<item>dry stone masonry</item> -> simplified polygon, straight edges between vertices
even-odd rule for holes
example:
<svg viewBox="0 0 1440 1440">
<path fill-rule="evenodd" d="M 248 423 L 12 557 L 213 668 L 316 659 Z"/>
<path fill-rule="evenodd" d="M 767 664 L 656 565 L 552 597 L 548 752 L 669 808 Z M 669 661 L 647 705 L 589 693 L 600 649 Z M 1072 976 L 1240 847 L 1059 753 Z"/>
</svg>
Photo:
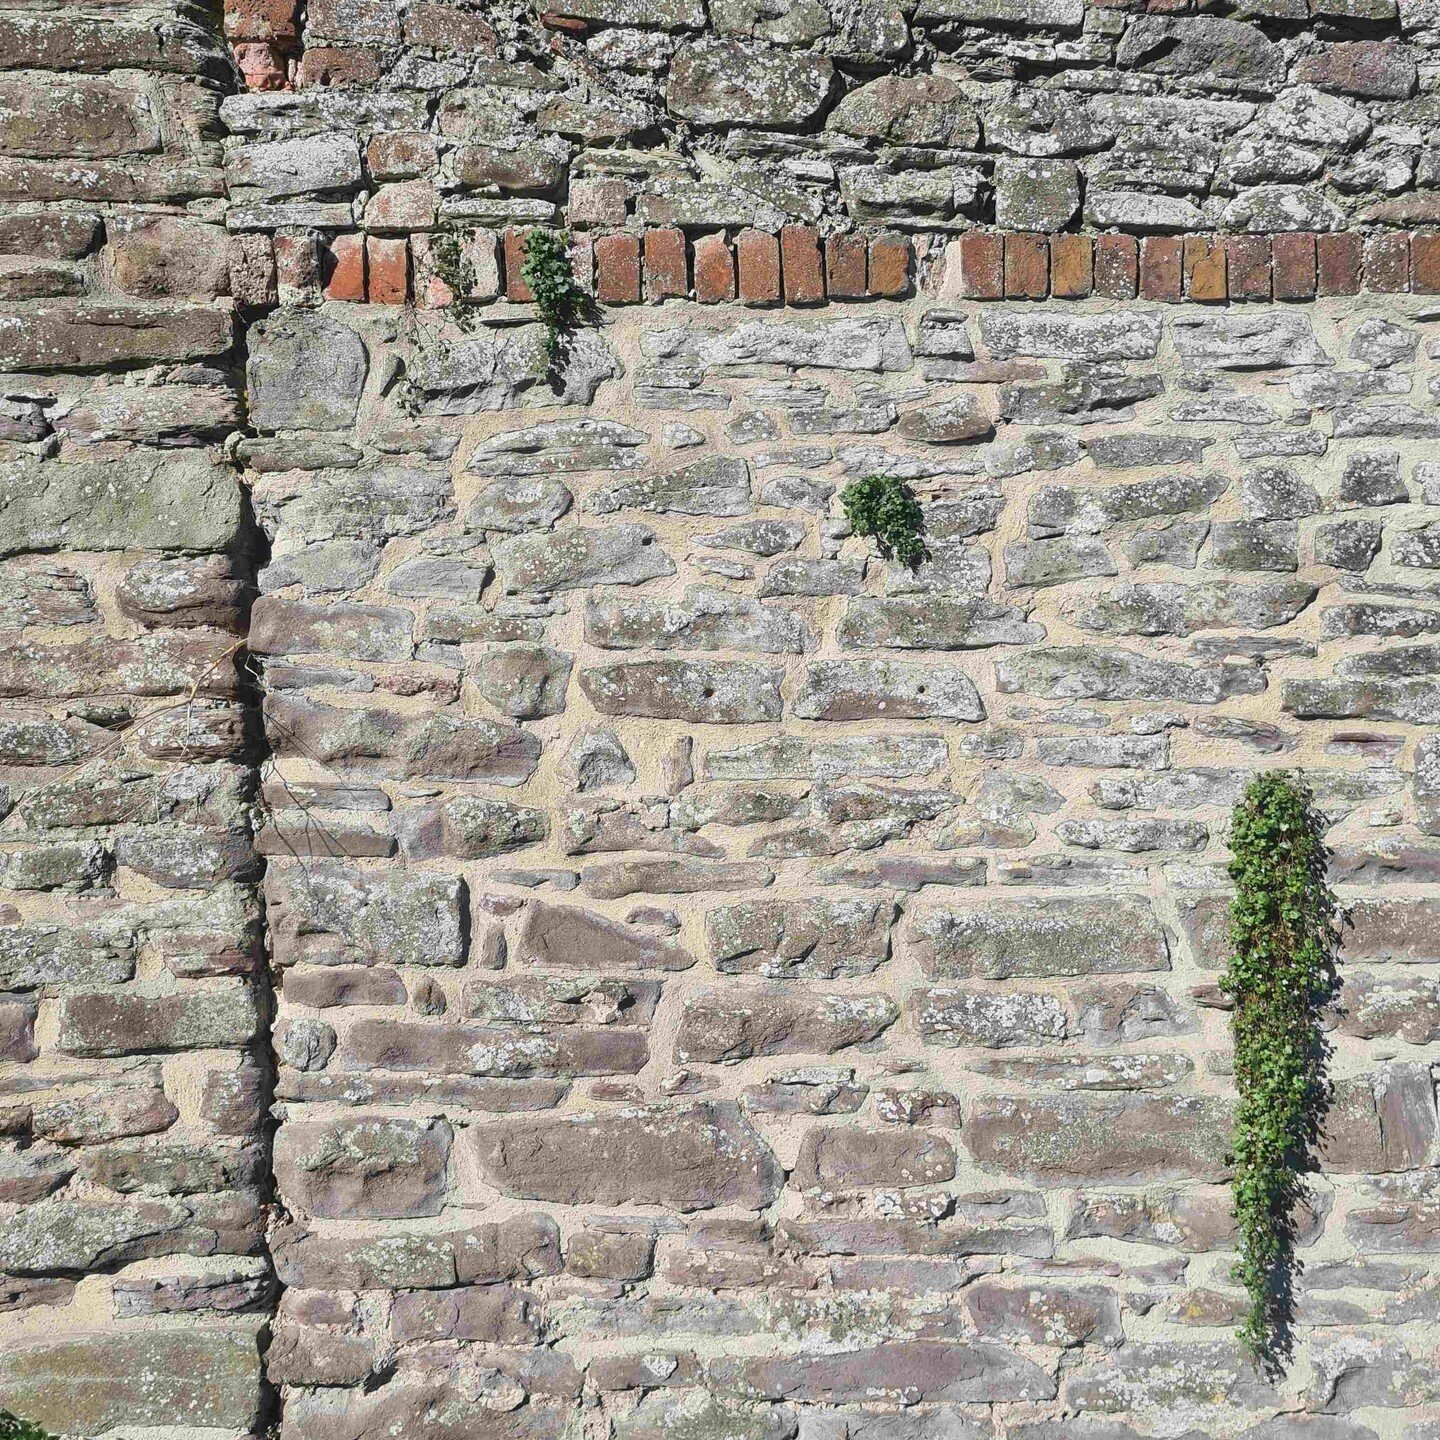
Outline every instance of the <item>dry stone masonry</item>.
<svg viewBox="0 0 1440 1440">
<path fill-rule="evenodd" d="M 1439 12 L 1426 0 L 1257 0 L 1248 6 L 1033 0 L 519 0 L 9 0 L 0 17 L 0 1409 L 89 1440 L 1440 1440 L 1440 1150 L 1433 1069 L 1440 1030 L 1440 286 Z M 1233 1100 L 1225 996 L 1227 814 L 1250 775 L 1300 766 L 1314 785 L 1348 919 L 1331 1029 L 1333 1093 L 1301 1235 L 1293 1364 L 1268 1381 L 1238 1351 L 1227 1157 Z M 521 262 L 534 224 L 568 226 L 577 279 L 595 301 L 552 374 Z M 925 508 L 928 559 L 907 570 L 847 530 L 838 491 L 874 473 L 906 479 Z"/>
</svg>

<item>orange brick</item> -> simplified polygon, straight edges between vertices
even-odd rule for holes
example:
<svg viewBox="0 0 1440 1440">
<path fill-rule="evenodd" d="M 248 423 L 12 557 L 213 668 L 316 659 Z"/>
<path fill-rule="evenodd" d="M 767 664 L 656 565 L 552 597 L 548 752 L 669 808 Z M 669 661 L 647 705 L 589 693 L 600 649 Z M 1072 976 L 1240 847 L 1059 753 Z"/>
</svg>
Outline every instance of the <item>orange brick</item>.
<svg viewBox="0 0 1440 1440">
<path fill-rule="evenodd" d="M 786 225 L 781 228 L 780 237 L 781 262 L 784 297 L 787 304 L 796 305 L 817 304 L 824 300 L 825 292 L 818 231 L 812 226 Z"/>
<path fill-rule="evenodd" d="M 1365 240 L 1363 252 L 1365 284 L 1368 290 L 1381 293 L 1402 293 L 1408 289 L 1409 273 L 1409 242 L 1404 234 L 1375 234 Z"/>
<path fill-rule="evenodd" d="M 970 232 L 963 236 L 961 242 L 961 274 L 963 291 L 966 297 L 983 300 L 997 300 L 1004 297 L 1004 282 L 1003 239 L 1000 235 L 984 232 Z"/>
<path fill-rule="evenodd" d="M 689 294 L 686 242 L 683 232 L 676 227 L 646 230 L 643 243 L 643 264 L 646 299 L 657 302 L 667 298 L 684 298 Z"/>
<path fill-rule="evenodd" d="M 1107 298 L 1129 299 L 1136 297 L 1138 281 L 1138 243 L 1134 237 L 1125 235 L 1101 235 L 1095 241 L 1095 289 L 1098 294 Z"/>
<path fill-rule="evenodd" d="M 502 251 L 506 299 L 515 303 L 530 303 L 533 299 L 533 293 L 523 277 L 522 271 L 526 255 L 526 242 L 529 232 L 511 227 L 504 231 L 502 237 Z"/>
<path fill-rule="evenodd" d="M 1222 241 L 1211 237 L 1191 236 L 1183 240 L 1183 260 L 1185 293 L 1192 301 L 1209 303 L 1222 302 L 1227 298 L 1225 250 Z"/>
<path fill-rule="evenodd" d="M 1268 300 L 1271 296 L 1271 248 L 1269 236 L 1261 235 L 1237 235 L 1226 240 L 1229 297 L 1233 300 Z"/>
<path fill-rule="evenodd" d="M 1427 232 L 1411 236 L 1411 290 L 1418 294 L 1440 294 L 1440 234 Z"/>
<path fill-rule="evenodd" d="M 1182 293 L 1183 243 L 1179 237 L 1151 236 L 1145 238 L 1141 246 L 1140 263 L 1140 296 L 1146 299 L 1164 301 L 1179 301 Z"/>
<path fill-rule="evenodd" d="M 1090 236 L 1074 234 L 1057 234 L 1050 237 L 1051 294 L 1058 298 L 1084 298 L 1092 293 L 1094 286 L 1094 268 L 1093 243 Z"/>
<path fill-rule="evenodd" d="M 1320 234 L 1316 241 L 1317 263 L 1317 288 L 1320 295 L 1354 295 L 1360 292 L 1362 246 L 1360 236 L 1350 233 Z"/>
<path fill-rule="evenodd" d="M 640 239 L 635 235 L 613 234 L 599 237 L 594 242 L 596 299 L 605 304 L 638 303 L 641 293 Z"/>
<path fill-rule="evenodd" d="M 854 300 L 864 298 L 867 292 L 867 244 L 864 237 L 852 232 L 827 237 L 825 245 L 826 283 L 828 296 L 833 300 Z"/>
<path fill-rule="evenodd" d="M 1046 238 L 1042 235 L 1023 233 L 1009 233 L 1004 236 L 1003 248 L 1004 260 L 1004 291 L 1007 298 L 1044 299 L 1048 292 L 1049 248 Z"/>
<path fill-rule="evenodd" d="M 1314 298 L 1316 291 L 1316 236 L 1308 233 L 1281 233 L 1272 238 L 1273 269 L 1273 293 L 1276 300 L 1302 300 Z"/>
<path fill-rule="evenodd" d="M 387 238 L 371 235 L 366 241 L 367 294 L 371 303 L 398 305 L 404 305 L 409 297 L 409 254 L 408 241 L 404 238 Z"/>
<path fill-rule="evenodd" d="M 767 305 L 777 303 L 781 297 L 780 251 L 776 237 L 753 229 L 747 229 L 740 232 L 735 241 L 738 276 L 738 291 L 740 302 L 749 305 Z"/>
<path fill-rule="evenodd" d="M 338 301 L 361 302 L 366 299 L 366 258 L 364 238 L 358 234 L 342 234 L 334 237 L 327 248 L 322 263 L 322 271 L 326 299 Z"/>
<path fill-rule="evenodd" d="M 712 234 L 696 238 L 693 249 L 694 282 L 696 299 L 703 303 L 717 303 L 735 299 L 736 293 L 735 258 L 729 242 L 723 234 Z"/>
<path fill-rule="evenodd" d="M 912 245 L 907 237 L 893 232 L 886 232 L 871 238 L 868 247 L 868 269 L 867 286 L 869 295 L 887 298 L 899 298 L 909 293 L 911 280 Z"/>
</svg>

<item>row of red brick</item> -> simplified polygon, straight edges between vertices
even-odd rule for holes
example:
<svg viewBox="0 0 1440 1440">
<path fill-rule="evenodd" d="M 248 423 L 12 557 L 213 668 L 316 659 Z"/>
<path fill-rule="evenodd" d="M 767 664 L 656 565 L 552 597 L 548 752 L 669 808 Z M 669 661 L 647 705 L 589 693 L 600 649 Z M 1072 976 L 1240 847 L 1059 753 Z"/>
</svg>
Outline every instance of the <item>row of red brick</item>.
<svg viewBox="0 0 1440 1440">
<path fill-rule="evenodd" d="M 946 292 L 975 300 L 1112 298 L 1202 302 L 1298 300 L 1369 292 L 1440 294 L 1440 233 L 1346 233 L 1213 236 L 1044 235 L 974 231 L 945 246 Z M 752 230 L 688 237 L 678 228 L 655 228 L 639 234 L 574 234 L 571 253 L 577 282 L 605 306 L 688 298 L 709 304 L 733 301 L 750 306 L 815 305 L 831 300 L 902 297 L 910 292 L 916 269 L 916 248 L 909 236 L 847 232 L 823 238 L 811 227 L 791 226 L 774 235 Z M 324 242 L 277 236 L 274 259 L 282 289 L 317 291 L 334 300 L 441 307 L 456 300 L 528 302 L 532 297 L 522 277 L 525 231 L 513 228 L 500 234 L 483 230 L 447 238 L 420 233 L 407 238 L 343 233 Z M 245 237 L 268 247 L 266 236 Z"/>
</svg>

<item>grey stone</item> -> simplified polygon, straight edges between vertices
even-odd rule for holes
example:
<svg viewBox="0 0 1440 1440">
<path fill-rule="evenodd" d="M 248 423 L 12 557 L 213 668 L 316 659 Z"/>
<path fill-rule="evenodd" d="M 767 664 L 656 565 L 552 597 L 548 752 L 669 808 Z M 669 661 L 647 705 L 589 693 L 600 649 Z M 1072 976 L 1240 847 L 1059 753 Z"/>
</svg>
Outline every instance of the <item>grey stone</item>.
<svg viewBox="0 0 1440 1440">
<path fill-rule="evenodd" d="M 636 524 L 621 524 L 598 528 L 572 528 L 556 534 L 521 534 L 496 542 L 494 556 L 497 575 L 507 592 L 544 594 L 596 585 L 638 584 L 646 580 L 674 573 L 674 564 L 648 527 Z"/>
<path fill-rule="evenodd" d="M 994 359 L 1028 356 L 1091 361 L 1154 358 L 1158 352 L 1161 333 L 1160 317 L 1140 312 L 1072 316 L 1048 311 L 1008 312 L 986 310 L 981 313 L 981 336 Z M 1131 437 L 1110 437 L 1112 442 Z M 1087 442 L 1087 447 L 1105 442 Z"/>
<path fill-rule="evenodd" d="M 309 311 L 281 311 L 250 330 L 247 372 L 249 413 L 252 424 L 263 431 L 310 430 L 344 430 L 354 424 L 368 368 L 368 354 L 365 344 L 351 328 L 329 317 Z"/>
<path fill-rule="evenodd" d="M 739 661 L 695 661 L 658 659 L 621 662 L 580 671 L 580 687 L 600 713 L 689 720 L 698 723 L 734 724 L 778 719 L 781 712 L 780 669 Z"/>
<path fill-rule="evenodd" d="M 957 667 L 892 660 L 817 661 L 807 667 L 802 685 L 793 702 L 793 713 L 802 718 L 839 721 L 885 718 L 946 718 L 974 722 L 985 718 L 985 709 L 971 678 Z"/>
<path fill-rule="evenodd" d="M 748 466 L 742 458 L 713 456 L 702 459 L 676 470 L 653 477 L 631 480 L 593 494 L 586 498 L 585 509 L 593 514 L 609 514 L 622 509 L 637 509 L 650 512 L 716 516 L 736 516 L 748 513 L 752 510 Z"/>
<path fill-rule="evenodd" d="M 734 40 L 704 39 L 683 43 L 672 61 L 666 95 L 667 106 L 675 113 L 697 123 L 797 129 L 816 117 L 827 100 L 833 81 L 833 66 L 827 58 L 801 53 L 789 53 Z"/>
<path fill-rule="evenodd" d="M 899 1008 L 883 994 L 796 996 L 779 985 L 703 993 L 690 1000 L 682 1013 L 676 1041 L 676 1059 L 681 1063 L 732 1063 L 760 1056 L 786 1054 L 828 1055 L 848 1047 L 874 1040 L 898 1019 Z"/>
</svg>

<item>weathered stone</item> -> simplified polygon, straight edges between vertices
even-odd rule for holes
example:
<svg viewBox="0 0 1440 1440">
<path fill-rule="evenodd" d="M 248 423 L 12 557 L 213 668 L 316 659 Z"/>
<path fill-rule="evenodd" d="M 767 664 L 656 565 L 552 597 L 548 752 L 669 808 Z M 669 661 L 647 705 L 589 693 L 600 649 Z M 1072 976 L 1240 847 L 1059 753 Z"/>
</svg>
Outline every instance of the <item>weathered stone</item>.
<svg viewBox="0 0 1440 1440">
<path fill-rule="evenodd" d="M 348 1068 L 423 1072 L 428 1076 L 448 1074 L 484 1075 L 510 1079 L 534 1076 L 571 1076 L 585 1074 L 632 1074 L 644 1066 L 649 1057 L 645 1037 L 631 1029 L 565 1032 L 559 1035 L 523 1035 L 510 1030 L 466 1026 L 413 1024 L 401 1021 L 375 1019 L 358 1021 L 350 1032 L 343 1064 Z"/>
<path fill-rule="evenodd" d="M 676 1059 L 682 1063 L 723 1063 L 776 1054 L 827 1054 L 874 1039 L 898 1019 L 899 1009 L 882 994 L 811 996 L 794 995 L 778 986 L 735 992 L 707 992 L 691 1000 L 683 1011 L 675 1044 Z"/>
<path fill-rule="evenodd" d="M 1137 520 L 1202 511 L 1222 494 L 1229 484 L 1224 476 L 1169 475 L 1152 480 L 1092 489 L 1064 486 L 1046 486 L 1031 497 L 1027 517 L 1031 536 L 1041 537 L 1069 533 L 1098 533 L 1109 527 Z"/>
<path fill-rule="evenodd" d="M 308 311 L 282 311 L 250 331 L 247 375 L 251 423 L 263 431 L 314 430 L 344 430 L 354 423 L 368 368 L 367 346 L 353 330 L 335 319 Z"/>
<path fill-rule="evenodd" d="M 704 1102 L 676 1107 L 635 1107 L 602 1116 L 591 1114 L 474 1127 L 465 1136 L 488 1180 L 506 1194 L 570 1204 L 653 1204 L 684 1212 L 730 1204 L 754 1210 L 773 1203 L 783 1182 L 783 1172 L 772 1154 L 731 1103 Z"/>
<path fill-rule="evenodd" d="M 1427 1066 L 1402 1063 L 1382 1066 L 1372 1073 L 1340 1080 L 1322 1121 L 1319 1151 L 1327 1168 L 1342 1173 L 1379 1173 L 1412 1169 L 1433 1163 L 1436 1138 L 1436 1111 L 1434 1086 Z"/>
<path fill-rule="evenodd" d="M 526 905 L 517 938 L 515 959 L 521 963 L 541 963 L 571 969 L 686 969 L 695 963 L 695 957 L 679 946 L 579 907 L 551 905 L 536 901 Z"/>
<path fill-rule="evenodd" d="M 517 535 L 497 543 L 494 552 L 497 573 L 507 592 L 543 594 L 598 585 L 635 584 L 674 572 L 674 563 L 656 542 L 654 532 L 642 525 L 623 524 L 595 529 L 568 529 L 555 535 Z"/>
<path fill-rule="evenodd" d="M 7 1402 L 37 1425 L 94 1436 L 124 1425 L 194 1426 L 243 1431 L 258 1422 L 262 1400 L 260 1356 L 255 1328 L 210 1328 L 191 1325 L 182 1329 L 90 1333 L 11 1344 L 0 1359 L 0 1379 Z M 196 1376 L 205 1376 L 204 1385 L 195 1384 Z"/>
<path fill-rule="evenodd" d="M 905 719 L 941 717 L 967 721 L 983 721 L 986 712 L 971 678 L 957 667 L 890 660 L 815 661 L 807 667 L 802 686 L 792 703 L 793 714 L 803 718 L 838 721 L 890 718 Z"/>
<path fill-rule="evenodd" d="M 477 796 L 457 795 L 434 807 L 423 807 L 407 813 L 400 820 L 400 830 L 406 852 L 417 857 L 450 856 L 466 860 L 511 852 L 542 841 L 548 830 L 547 816 L 541 810 Z"/>
<path fill-rule="evenodd" d="M 338 1121 L 286 1121 L 276 1133 L 274 1162 L 276 1181 L 290 1208 L 301 1214 L 328 1218 L 387 1219 L 438 1214 L 442 1206 L 450 1141 L 450 1128 L 441 1121 L 420 1122 L 396 1118 L 348 1118 Z"/>
<path fill-rule="evenodd" d="M 943 1137 L 921 1131 L 878 1131 L 840 1125 L 807 1132 L 792 1177 L 801 1188 L 831 1192 L 852 1187 L 870 1188 L 889 1187 L 901 1189 L 953 1179 L 955 1172 L 955 1152 Z"/>
<path fill-rule="evenodd" d="M 654 660 L 625 661 L 581 671 L 579 686 L 601 714 L 647 716 L 704 723 L 732 724 L 778 719 L 781 711 L 780 669 L 738 661 Z"/>
<path fill-rule="evenodd" d="M 743 459 L 732 457 L 710 457 L 661 475 L 628 481 L 591 495 L 586 499 L 585 508 L 591 514 L 609 514 L 621 510 L 636 509 L 654 513 L 672 513 L 713 516 L 735 516 L 749 513 L 752 509 L 748 467 Z"/>
<path fill-rule="evenodd" d="M 974 1046 L 1000 1048 L 1042 1044 L 1067 1038 L 1067 1018 L 1064 1007 L 1055 996 L 1042 993 L 1000 993 L 954 987 L 917 990 L 910 1001 L 916 1029 L 927 1043 L 948 1046 Z"/>
<path fill-rule="evenodd" d="M 67 1053 L 79 1055 L 119 1055 L 156 1051 L 242 1047 L 254 1038 L 260 1021 L 255 992 L 246 986 L 232 986 L 221 989 L 189 991 L 172 995 L 157 994 L 93 992 L 68 994 L 62 1001 L 58 1047 Z"/>
<path fill-rule="evenodd" d="M 734 124 L 788 129 L 799 128 L 818 114 L 828 97 L 833 80 L 833 66 L 827 58 L 800 53 L 789 53 L 730 40 L 708 39 L 684 43 L 672 61 L 666 97 L 668 108 L 686 119 L 703 124 Z"/>
<path fill-rule="evenodd" d="M 1241 665 L 1190 666 L 1179 662 L 1147 657 L 1129 651 L 1073 647 L 1050 647 L 996 660 L 997 688 L 1003 693 L 1023 692 L 1045 698 L 1114 700 L 1135 699 L 1210 704 L 1229 696 L 1258 693 L 1265 688 L 1265 676 L 1257 670 Z"/>
<path fill-rule="evenodd" d="M 588 597 L 585 610 L 585 635 L 591 643 L 609 649 L 735 649 L 768 653 L 800 653 L 809 646 L 810 634 L 800 617 L 791 611 L 711 586 L 688 586 L 683 601 L 658 601 L 643 597 L 633 599 Z"/>
<path fill-rule="evenodd" d="M 841 620 L 839 635 L 842 648 L 963 649 L 986 648 L 996 645 L 1019 645 L 1044 639 L 1044 627 L 1024 620 L 1025 611 L 983 599 L 952 599 L 935 596 L 919 598 L 883 598 L 863 596 L 849 600 Z"/>
<path fill-rule="evenodd" d="M 874 899 L 827 899 L 756 900 L 711 910 L 706 917 L 706 930 L 712 957 L 720 973 L 756 972 L 767 977 L 798 976 L 827 979 L 871 973 L 889 957 L 888 935 L 894 906 Z"/>
<path fill-rule="evenodd" d="M 571 656 L 547 646 L 512 645 L 489 649 L 474 674 L 477 691 L 501 713 L 515 719 L 534 719 L 564 710 L 565 696 L 573 661 Z"/>
<path fill-rule="evenodd" d="M 1232 311 L 1219 315 L 1176 316 L 1174 332 L 1175 347 L 1183 359 L 1198 366 L 1245 370 L 1300 366 L 1327 366 L 1333 362 L 1314 337 L 1309 318 L 1301 312 L 1266 311 L 1264 315 Z"/>
<path fill-rule="evenodd" d="M 1264 629 L 1286 624 L 1310 604 L 1317 592 L 1315 586 L 1297 581 L 1278 581 L 1249 584 L 1214 582 L 1191 585 L 1166 582 L 1116 585 L 1085 601 L 1071 602 L 1066 608 L 1068 617 L 1082 629 L 1105 635 L 1189 635 L 1198 630 L 1239 628 Z"/>
<path fill-rule="evenodd" d="M 907 945 L 914 947 L 927 974 L 938 979 L 967 978 L 1004 979 L 1029 976 L 1048 977 L 1168 970 L 1169 952 L 1163 931 L 1146 902 L 1115 896 L 1102 903 L 1071 896 L 1043 901 L 1005 898 L 981 905 L 914 908 L 903 936 Z"/>
<path fill-rule="evenodd" d="M 1158 1098 L 1135 1096 L 1100 1099 L 1079 1095 L 1023 1100 L 1004 1097 L 982 1100 L 974 1107 L 965 1135 L 967 1147 L 980 1165 L 1040 1181 L 1108 1180 L 1131 1184 L 1170 1179 L 1223 1180 L 1227 1175 L 1231 1117 L 1228 1103 L 1209 1097 Z"/>
<path fill-rule="evenodd" d="M 853 371 L 898 371 L 908 369 L 913 358 L 902 322 L 889 316 L 817 320 L 741 321 L 723 329 L 678 328 L 653 331 L 642 339 L 642 349 L 650 361 L 711 367 L 769 364 Z"/>
</svg>

